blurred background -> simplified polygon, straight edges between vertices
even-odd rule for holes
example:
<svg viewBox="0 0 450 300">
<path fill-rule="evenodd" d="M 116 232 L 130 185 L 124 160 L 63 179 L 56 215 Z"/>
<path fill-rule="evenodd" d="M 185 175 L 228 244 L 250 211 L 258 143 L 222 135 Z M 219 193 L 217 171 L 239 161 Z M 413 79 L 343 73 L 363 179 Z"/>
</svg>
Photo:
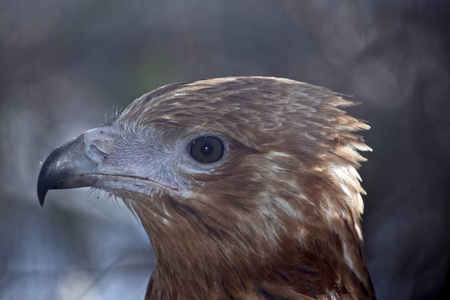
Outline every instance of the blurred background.
<svg viewBox="0 0 450 300">
<path fill-rule="evenodd" d="M 366 207 L 364 217 L 365 251 L 373 282 L 379 299 L 449 299 L 450 211 L 450 1 L 388 0 L 371 1 L 365 0 L 308 1 L 286 0 L 208 0 L 111 1 L 105 0 L 18 0 L 0 1 L 0 299 L 66 300 L 143 299 L 147 282 L 153 266 L 153 256 L 148 239 L 136 220 L 121 203 L 85 189 L 49 192 L 44 209 L 39 206 L 35 190 L 40 164 L 53 149 L 87 129 L 99 126 L 117 110 L 123 109 L 135 98 L 161 85 L 190 79 L 242 75 L 260 75 L 284 77 L 324 86 L 338 92 L 355 95 L 353 99 L 362 103 L 348 111 L 369 121 L 372 129 L 363 135 L 375 152 L 364 154 L 370 160 L 362 166 L 363 186 L 369 194 L 364 197 Z"/>
</svg>

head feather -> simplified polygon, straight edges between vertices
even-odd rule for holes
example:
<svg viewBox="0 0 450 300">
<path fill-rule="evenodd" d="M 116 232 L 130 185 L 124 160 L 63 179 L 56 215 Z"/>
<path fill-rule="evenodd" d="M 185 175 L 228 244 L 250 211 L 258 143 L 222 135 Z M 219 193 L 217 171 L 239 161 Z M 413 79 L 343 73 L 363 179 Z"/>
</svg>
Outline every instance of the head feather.
<svg viewBox="0 0 450 300">
<path fill-rule="evenodd" d="M 148 293 L 162 293 L 164 283 L 190 287 L 185 292 L 195 297 L 234 292 L 240 296 L 302 294 L 311 296 L 355 294 L 357 298 L 373 296 L 362 252 L 362 240 L 360 216 L 363 211 L 362 190 L 357 169 L 364 158 L 357 152 L 371 150 L 356 132 L 370 128 L 364 122 L 346 114 L 342 109 L 355 104 L 341 95 L 321 87 L 286 79 L 261 77 L 231 77 L 185 82 L 162 87 L 134 101 L 122 114 L 117 122 L 125 132 L 136 134 L 144 132 L 164 132 L 166 139 L 205 133 L 216 133 L 224 137 L 230 150 L 225 160 L 211 172 L 184 174 L 189 192 L 182 196 L 156 191 L 149 200 L 141 195 L 120 195 L 133 200 L 128 202 L 148 231 L 158 257 L 158 263 Z M 285 281 L 291 281 L 288 285 L 291 292 L 282 292 L 275 287 Z"/>
</svg>

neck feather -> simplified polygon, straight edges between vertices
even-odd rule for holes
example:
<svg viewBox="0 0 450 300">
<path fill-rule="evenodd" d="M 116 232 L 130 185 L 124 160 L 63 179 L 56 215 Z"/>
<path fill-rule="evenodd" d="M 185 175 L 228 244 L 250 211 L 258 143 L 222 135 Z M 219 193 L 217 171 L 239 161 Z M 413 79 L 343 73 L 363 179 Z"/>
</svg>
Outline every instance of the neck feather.
<svg viewBox="0 0 450 300">
<path fill-rule="evenodd" d="M 147 291 L 147 299 L 222 299 L 226 298 L 245 299 L 269 297 L 294 298 L 304 295 L 315 298 L 350 295 L 356 295 L 361 299 L 368 299 L 374 296 L 362 252 L 362 242 L 356 229 L 359 225 L 359 219 L 355 220 L 352 214 L 330 213 L 330 208 L 324 208 L 320 214 L 307 214 L 317 208 L 316 204 L 300 195 L 280 195 L 277 191 L 259 195 L 258 203 L 272 203 L 256 213 L 241 212 L 221 218 L 213 217 L 225 212 L 204 209 L 201 204 L 187 201 L 182 202 L 165 195 L 160 197 L 155 203 L 164 203 L 166 218 L 155 214 L 155 209 L 150 207 L 143 202 L 133 202 L 133 209 L 141 220 L 150 237 L 155 252 L 156 264 Z M 321 195 L 330 202 L 340 192 L 336 189 L 333 195 Z M 302 207 L 293 207 L 299 203 Z"/>
</svg>

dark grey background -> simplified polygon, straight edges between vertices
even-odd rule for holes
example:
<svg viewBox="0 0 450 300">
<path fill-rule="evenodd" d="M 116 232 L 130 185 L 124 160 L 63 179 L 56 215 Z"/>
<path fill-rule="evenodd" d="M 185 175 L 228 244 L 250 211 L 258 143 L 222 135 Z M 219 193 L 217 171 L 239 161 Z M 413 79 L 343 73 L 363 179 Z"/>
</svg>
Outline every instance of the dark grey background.
<svg viewBox="0 0 450 300">
<path fill-rule="evenodd" d="M 368 192 L 364 217 L 365 249 L 369 267 L 379 299 L 449 299 L 450 211 L 450 58 L 450 5 L 449 1 L 365 0 L 306 1 L 232 0 L 175 0 L 143 1 L 71 0 L 17 0 L 0 1 L 0 299 L 142 299 L 154 259 L 147 238 L 131 214 L 119 201 L 109 200 L 86 189 L 50 192 L 45 207 L 40 208 L 34 191 L 40 164 L 52 149 L 87 129 L 98 126 L 118 108 L 124 108 L 135 98 L 163 84 L 189 79 L 241 75 L 261 75 L 285 77 L 324 86 L 341 93 L 352 94 L 363 104 L 350 109 L 351 113 L 370 121 L 372 129 L 364 135 L 375 152 L 364 154 L 370 160 L 362 166 L 363 186 Z"/>
</svg>

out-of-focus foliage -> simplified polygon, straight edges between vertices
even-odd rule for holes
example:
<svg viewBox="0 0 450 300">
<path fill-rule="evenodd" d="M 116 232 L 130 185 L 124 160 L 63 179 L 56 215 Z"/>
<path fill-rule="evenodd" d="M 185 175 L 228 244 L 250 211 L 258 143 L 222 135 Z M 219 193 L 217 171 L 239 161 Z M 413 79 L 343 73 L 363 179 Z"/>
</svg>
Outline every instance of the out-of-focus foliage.
<svg viewBox="0 0 450 300">
<path fill-rule="evenodd" d="M 117 201 L 80 190 L 50 192 L 44 209 L 39 207 L 35 191 L 39 163 L 57 146 L 87 129 L 98 126 L 118 109 L 123 108 L 135 98 L 160 85 L 188 79 L 238 75 L 260 75 L 285 77 L 325 86 L 342 93 L 352 94 L 363 104 L 349 111 L 369 121 L 373 129 L 366 134 L 367 143 L 374 149 L 361 171 L 368 194 L 365 198 L 366 210 L 363 222 L 368 263 L 379 299 L 445 299 L 449 297 L 450 213 L 450 61 L 450 3 L 446 1 L 380 0 L 299 1 L 295 0 L 160 1 L 54 0 L 18 0 L 0 2 L 0 299 L 142 299 L 153 264 L 153 257 L 147 238 L 131 214 Z"/>
</svg>

